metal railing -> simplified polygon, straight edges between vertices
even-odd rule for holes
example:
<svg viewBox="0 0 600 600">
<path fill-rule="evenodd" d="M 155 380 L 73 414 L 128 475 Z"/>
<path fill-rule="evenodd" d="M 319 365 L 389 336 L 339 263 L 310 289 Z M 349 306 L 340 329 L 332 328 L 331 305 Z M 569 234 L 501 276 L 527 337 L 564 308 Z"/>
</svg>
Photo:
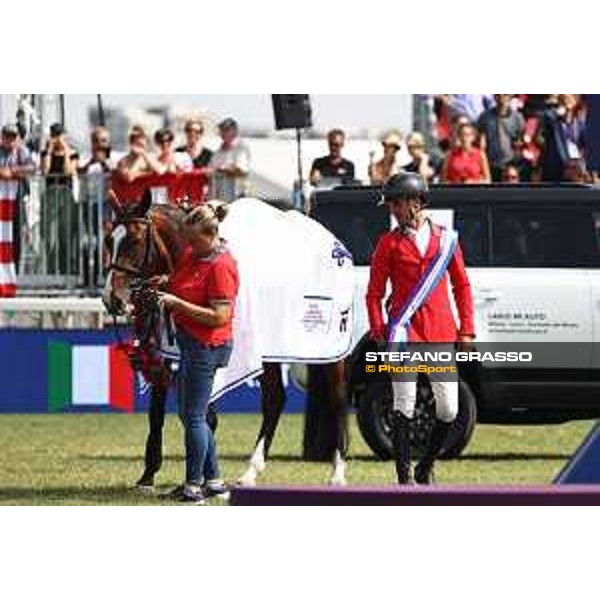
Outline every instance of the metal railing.
<svg viewBox="0 0 600 600">
<path fill-rule="evenodd" d="M 108 186 L 112 188 L 122 202 L 127 203 L 137 201 L 146 189 L 151 189 L 155 203 L 178 202 L 184 199 L 195 204 L 205 201 L 208 179 L 203 172 L 192 172 L 162 175 L 144 175 L 128 183 L 106 173 L 79 175 L 75 177 L 34 175 L 21 183 L 19 195 L 19 211 L 13 237 L 16 246 L 19 293 L 30 295 L 74 295 L 97 296 L 104 285 L 104 240 L 107 223 L 112 220 L 113 214 L 106 201 Z"/>
<path fill-rule="evenodd" d="M 73 178 L 33 176 L 25 181 L 21 187 L 18 220 L 16 229 L 18 262 L 18 286 L 21 291 L 51 291 L 55 293 L 73 293 L 78 291 L 96 295 L 103 284 L 103 247 L 107 177 L 103 174 L 92 174 Z"/>
</svg>

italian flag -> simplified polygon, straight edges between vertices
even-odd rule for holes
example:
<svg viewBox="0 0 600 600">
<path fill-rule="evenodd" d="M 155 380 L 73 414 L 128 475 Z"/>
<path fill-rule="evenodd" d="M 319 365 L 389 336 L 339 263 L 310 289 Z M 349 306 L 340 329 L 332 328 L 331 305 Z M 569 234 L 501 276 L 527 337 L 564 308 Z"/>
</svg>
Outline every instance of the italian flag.
<svg viewBox="0 0 600 600">
<path fill-rule="evenodd" d="M 134 375 L 125 352 L 117 346 L 81 346 L 52 340 L 48 345 L 48 412 L 61 412 L 73 407 L 106 407 L 125 412 L 133 412 L 135 405 L 135 394 Z"/>
</svg>

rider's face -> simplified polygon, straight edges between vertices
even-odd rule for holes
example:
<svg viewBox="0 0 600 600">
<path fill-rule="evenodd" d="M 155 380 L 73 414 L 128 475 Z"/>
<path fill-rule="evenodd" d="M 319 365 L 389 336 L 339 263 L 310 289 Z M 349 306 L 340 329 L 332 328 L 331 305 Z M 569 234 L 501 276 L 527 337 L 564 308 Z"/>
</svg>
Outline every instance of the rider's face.
<svg viewBox="0 0 600 600">
<path fill-rule="evenodd" d="M 420 201 L 415 199 L 410 199 L 399 198 L 388 201 L 388 206 L 391 213 L 400 225 L 415 225 L 416 217 L 420 212 L 421 206 Z"/>
</svg>

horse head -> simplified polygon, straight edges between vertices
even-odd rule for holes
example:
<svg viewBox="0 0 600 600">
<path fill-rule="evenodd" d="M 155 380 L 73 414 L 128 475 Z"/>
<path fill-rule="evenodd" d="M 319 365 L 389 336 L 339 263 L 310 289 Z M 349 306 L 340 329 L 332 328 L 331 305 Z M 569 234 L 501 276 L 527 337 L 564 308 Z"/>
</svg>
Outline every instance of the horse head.
<svg viewBox="0 0 600 600">
<path fill-rule="evenodd" d="M 169 274 L 173 271 L 174 265 L 183 249 L 183 240 L 181 234 L 181 220 L 177 215 L 178 210 L 168 206 L 152 207 L 152 192 L 147 189 L 140 202 L 125 206 L 111 190 L 108 200 L 116 216 L 111 232 L 107 235 L 106 246 L 110 254 L 110 263 L 102 300 L 110 314 L 121 315 L 126 314 L 131 301 L 131 285 L 134 281 L 144 282 L 158 275 Z"/>
</svg>

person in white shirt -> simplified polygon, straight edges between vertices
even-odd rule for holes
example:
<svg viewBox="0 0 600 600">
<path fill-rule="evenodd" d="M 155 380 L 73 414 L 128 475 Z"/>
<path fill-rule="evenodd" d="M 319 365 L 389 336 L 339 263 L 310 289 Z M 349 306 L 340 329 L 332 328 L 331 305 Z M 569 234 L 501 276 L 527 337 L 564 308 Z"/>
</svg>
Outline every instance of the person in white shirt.
<svg viewBox="0 0 600 600">
<path fill-rule="evenodd" d="M 251 156 L 249 150 L 240 137 L 238 123 L 229 117 L 219 124 L 219 129 L 222 140 L 222 145 L 214 154 L 210 166 L 214 170 L 211 193 L 212 197 L 227 202 L 231 202 L 241 197 L 248 195 L 249 187 L 248 183 L 250 171 Z"/>
<path fill-rule="evenodd" d="M 80 174 L 85 175 L 107 174 L 111 172 L 116 166 L 111 154 L 111 145 L 110 132 L 104 127 L 100 126 L 93 129 L 90 137 L 91 145 L 91 156 L 79 169 Z"/>
</svg>

